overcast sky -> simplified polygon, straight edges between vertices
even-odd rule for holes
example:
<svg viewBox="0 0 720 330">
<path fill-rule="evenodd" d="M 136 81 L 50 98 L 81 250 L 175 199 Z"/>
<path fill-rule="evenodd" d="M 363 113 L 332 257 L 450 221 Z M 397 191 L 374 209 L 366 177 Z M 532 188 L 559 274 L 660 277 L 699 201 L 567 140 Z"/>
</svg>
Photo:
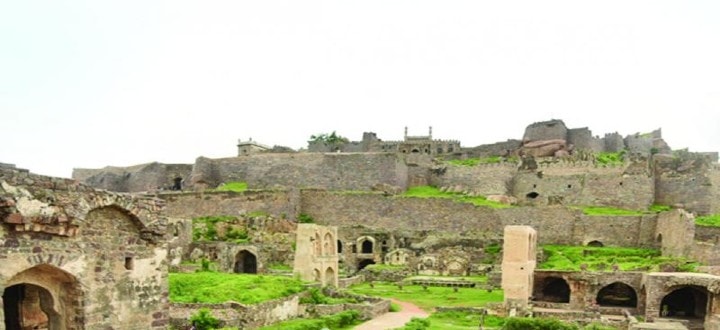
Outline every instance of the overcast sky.
<svg viewBox="0 0 720 330">
<path fill-rule="evenodd" d="M 214 158 L 235 156 L 237 140 L 251 138 L 265 144 L 303 148 L 310 135 L 333 131 L 357 141 L 365 130 L 375 132 L 384 140 L 401 140 L 406 125 L 411 135 L 423 135 L 431 125 L 435 138 L 460 140 L 467 147 L 522 137 L 525 126 L 537 121 L 562 118 L 569 127 L 589 127 L 595 135 L 616 132 L 626 135 L 661 128 L 670 147 L 702 151 L 720 151 L 720 1 L 389 1 L 271 1 L 28 1 L 0 1 L 0 161 L 43 174 L 69 178 L 73 169 L 132 165 L 149 162 L 192 163 L 199 155 Z"/>
</svg>

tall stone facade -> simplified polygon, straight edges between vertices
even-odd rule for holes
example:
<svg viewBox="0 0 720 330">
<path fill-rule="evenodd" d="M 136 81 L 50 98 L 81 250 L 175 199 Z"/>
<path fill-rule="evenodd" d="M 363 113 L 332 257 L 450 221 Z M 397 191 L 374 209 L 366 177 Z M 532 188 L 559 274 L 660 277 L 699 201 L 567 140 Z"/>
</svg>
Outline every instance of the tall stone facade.
<svg viewBox="0 0 720 330">
<path fill-rule="evenodd" d="M 298 224 L 297 230 L 296 247 L 294 265 L 294 273 L 299 274 L 301 279 L 321 283 L 322 286 L 329 286 L 338 287 L 338 277 L 339 271 L 338 267 L 337 228 L 312 224 Z"/>
<path fill-rule="evenodd" d="M 159 199 L 134 197 L 121 194 L 98 191 L 71 180 L 44 177 L 17 170 L 0 168 L 0 256 L 4 264 L 0 269 L 0 285 L 3 307 L 0 322 L 7 329 L 45 328 L 50 329 L 166 329 L 168 315 L 167 250 L 165 240 L 166 220 L 157 214 L 165 202 Z"/>
</svg>

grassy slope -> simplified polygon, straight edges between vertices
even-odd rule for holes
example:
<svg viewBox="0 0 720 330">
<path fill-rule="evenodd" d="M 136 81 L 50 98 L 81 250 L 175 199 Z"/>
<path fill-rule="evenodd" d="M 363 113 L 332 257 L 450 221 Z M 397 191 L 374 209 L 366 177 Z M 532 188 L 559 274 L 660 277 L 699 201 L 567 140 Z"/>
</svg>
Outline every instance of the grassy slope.
<svg viewBox="0 0 720 330">
<path fill-rule="evenodd" d="M 420 285 L 405 285 L 401 291 L 397 285 L 388 283 L 376 283 L 374 288 L 371 288 L 368 282 L 350 287 L 351 292 L 365 295 L 392 298 L 413 303 L 424 310 L 429 311 L 438 306 L 481 307 L 491 302 L 503 302 L 503 294 L 502 290 L 493 290 L 492 293 L 482 289 L 472 288 L 460 288 L 458 292 L 454 292 L 452 287 L 428 287 L 426 291 Z"/>
<path fill-rule="evenodd" d="M 278 276 L 258 275 L 234 274 L 207 272 L 200 272 L 196 273 L 169 273 L 170 302 L 189 303 L 197 302 L 204 303 L 220 303 L 231 301 L 247 304 L 253 304 L 286 296 L 300 292 L 304 289 L 300 280 L 294 278 Z"/>
<path fill-rule="evenodd" d="M 621 270 L 627 271 L 634 270 L 640 270 L 659 271 L 662 264 L 670 264 L 678 266 L 680 271 L 694 271 L 698 264 L 684 259 L 677 258 L 661 257 L 659 250 L 635 248 L 601 247 L 573 246 L 547 245 L 542 247 L 544 252 L 548 259 L 537 267 L 541 269 L 566 270 L 579 271 L 581 264 L 588 264 L 588 270 L 596 271 L 599 270 L 612 271 L 612 265 L 617 264 Z"/>
</svg>

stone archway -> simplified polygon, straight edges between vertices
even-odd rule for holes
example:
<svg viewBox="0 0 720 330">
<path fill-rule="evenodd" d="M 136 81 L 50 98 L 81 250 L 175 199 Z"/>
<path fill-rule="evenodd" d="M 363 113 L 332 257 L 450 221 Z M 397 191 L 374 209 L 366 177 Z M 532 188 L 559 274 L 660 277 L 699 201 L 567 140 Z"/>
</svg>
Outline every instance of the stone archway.
<svg viewBox="0 0 720 330">
<path fill-rule="evenodd" d="M 708 307 L 708 291 L 703 287 L 691 285 L 692 286 L 683 286 L 675 289 L 663 297 L 660 306 L 660 317 L 667 317 L 689 319 L 704 319 L 706 315 Z"/>
<path fill-rule="evenodd" d="M 539 301 L 553 302 L 558 303 L 569 303 L 571 290 L 567 282 L 563 278 L 557 277 L 547 277 L 543 282 L 541 293 L 540 297 L 537 297 Z"/>
<path fill-rule="evenodd" d="M 58 330 L 74 328 L 81 328 L 81 324 L 77 320 L 82 319 L 83 311 L 82 293 L 79 284 L 74 276 L 56 267 L 46 264 L 41 264 L 19 273 L 5 283 L 6 286 L 2 297 L 4 316 L 4 324 L 6 329 L 41 329 Z"/>
<path fill-rule="evenodd" d="M 257 257 L 251 252 L 246 250 L 242 250 L 237 254 L 235 258 L 234 271 L 236 273 L 242 273 L 257 274 Z"/>
<path fill-rule="evenodd" d="M 335 272 L 333 268 L 332 267 L 328 267 L 325 272 L 324 285 L 329 286 L 334 286 L 335 284 Z"/>
<path fill-rule="evenodd" d="M 621 282 L 614 282 L 602 288 L 598 293 L 596 297 L 596 301 L 600 306 L 615 307 L 625 307 L 636 308 L 638 303 L 636 291 L 630 286 Z"/>
</svg>

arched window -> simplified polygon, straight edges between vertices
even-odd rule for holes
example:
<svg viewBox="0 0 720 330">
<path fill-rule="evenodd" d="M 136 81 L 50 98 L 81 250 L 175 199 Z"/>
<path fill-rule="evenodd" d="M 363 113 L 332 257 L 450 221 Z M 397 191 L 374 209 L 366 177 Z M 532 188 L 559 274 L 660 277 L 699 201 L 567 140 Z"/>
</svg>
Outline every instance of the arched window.
<svg viewBox="0 0 720 330">
<path fill-rule="evenodd" d="M 537 297 L 537 300 L 542 301 L 560 303 L 569 303 L 571 290 L 568 284 L 564 279 L 557 277 L 547 277 L 543 282 L 541 286 L 541 291 Z"/>
</svg>

